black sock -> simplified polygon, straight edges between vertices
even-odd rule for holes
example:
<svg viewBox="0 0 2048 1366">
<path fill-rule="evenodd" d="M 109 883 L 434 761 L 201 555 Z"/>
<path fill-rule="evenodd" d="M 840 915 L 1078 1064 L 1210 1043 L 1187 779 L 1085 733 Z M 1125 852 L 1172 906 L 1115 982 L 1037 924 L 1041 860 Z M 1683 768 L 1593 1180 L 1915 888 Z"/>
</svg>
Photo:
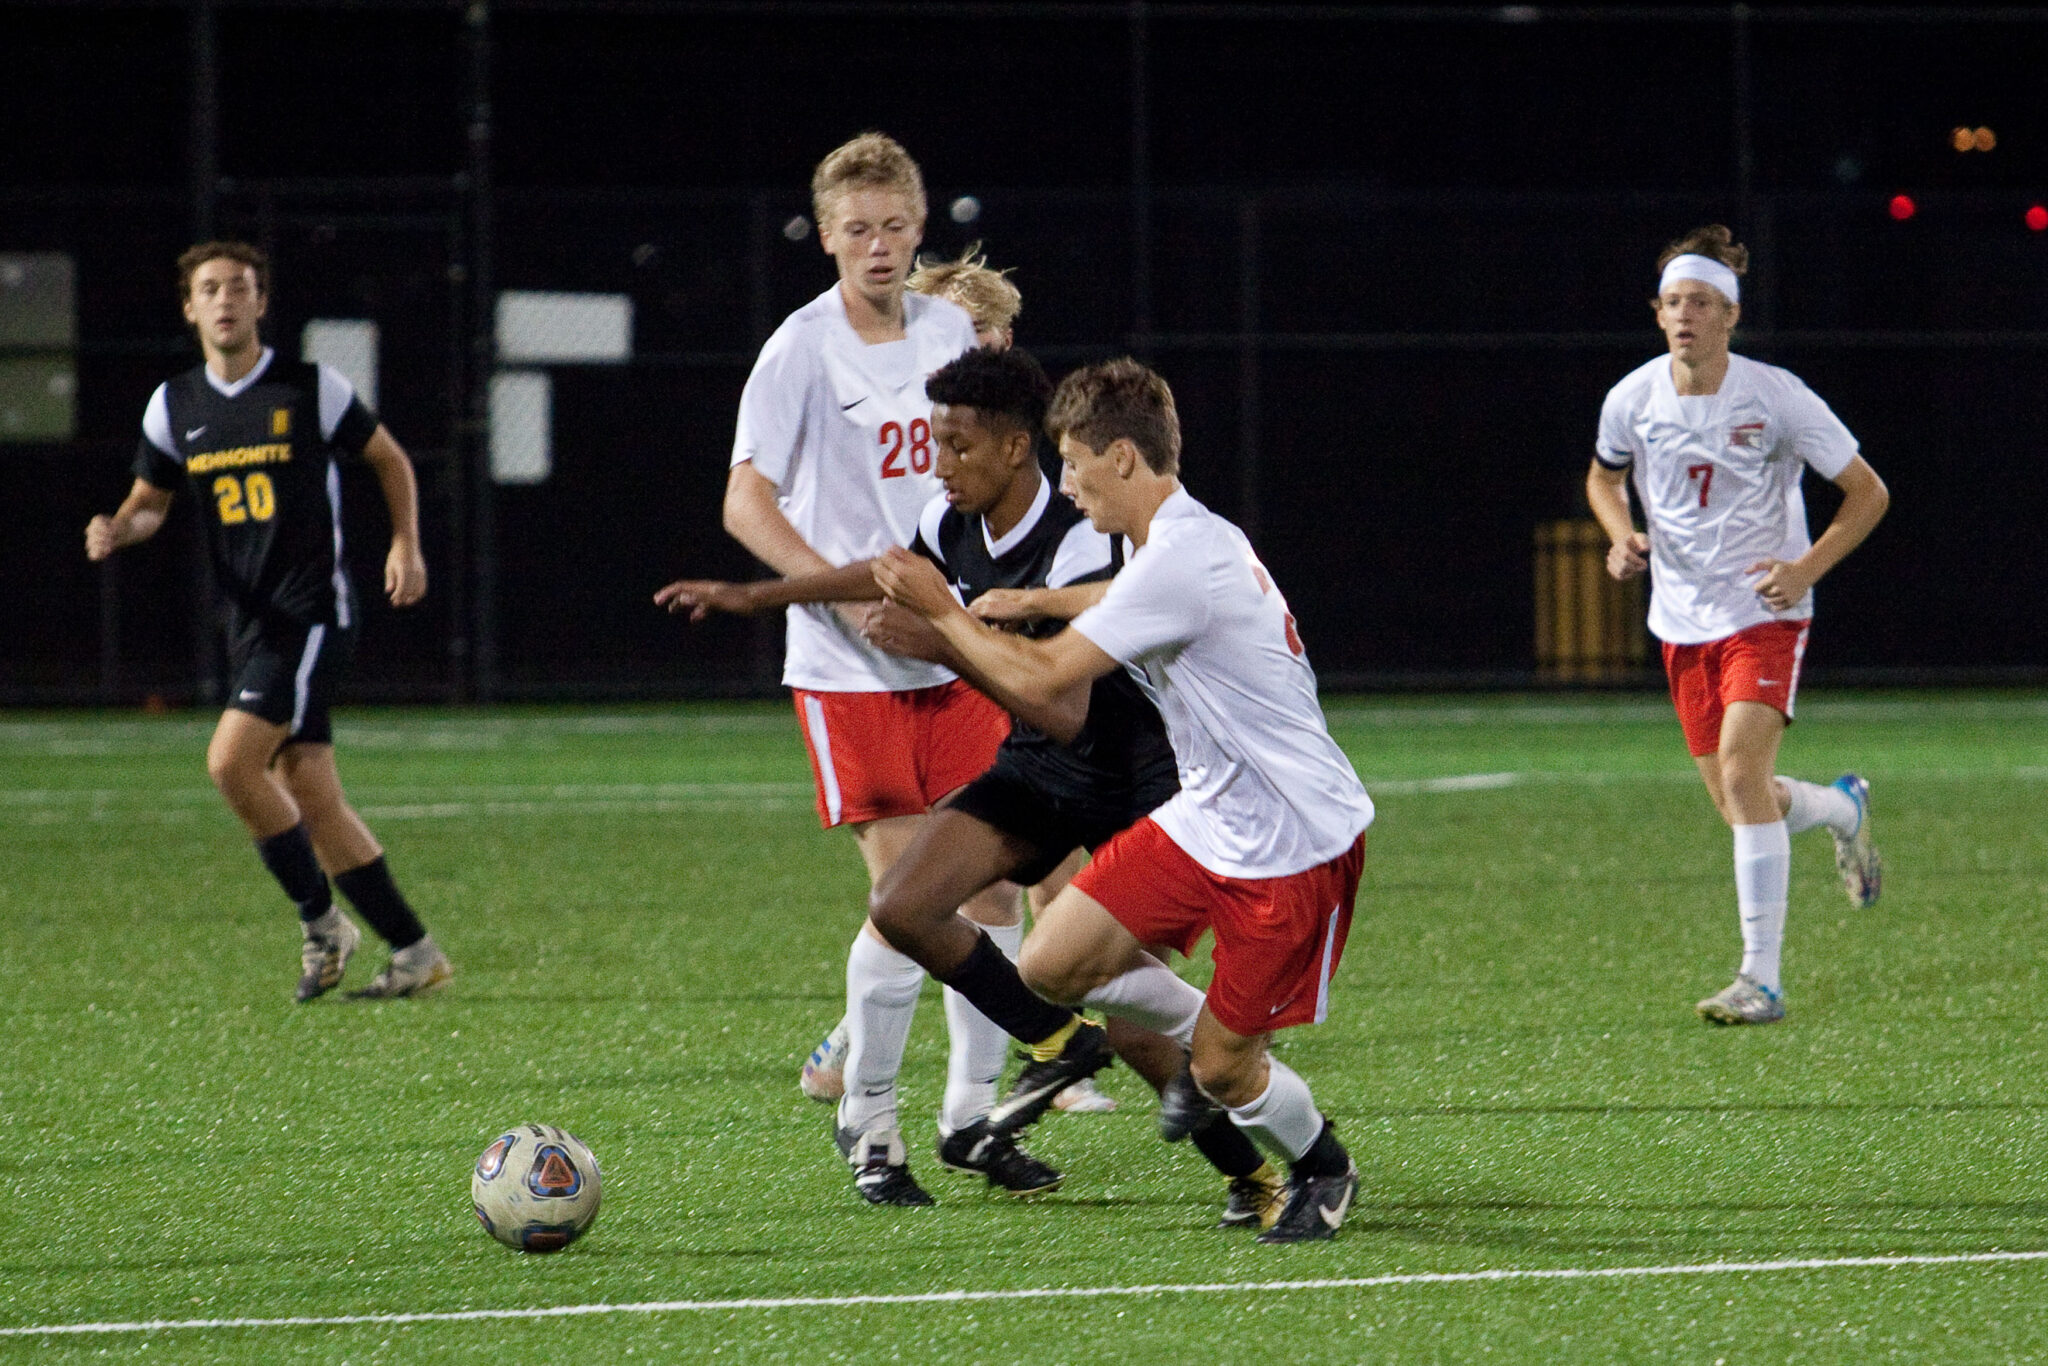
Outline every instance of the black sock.
<svg viewBox="0 0 2048 1366">
<path fill-rule="evenodd" d="M 425 929 L 393 881 L 384 857 L 380 855 L 369 863 L 335 875 L 334 881 L 372 928 L 396 950 L 408 947 L 425 936 Z"/>
<path fill-rule="evenodd" d="M 1350 1168 L 1350 1159 L 1348 1153 L 1335 1137 L 1333 1125 L 1326 1119 L 1320 1134 L 1308 1150 L 1292 1164 L 1293 1173 L 1304 1177 L 1341 1176 Z"/>
<path fill-rule="evenodd" d="M 1233 1178 L 1248 1176 L 1264 1164 L 1265 1159 L 1251 1140 L 1238 1126 L 1227 1121 L 1207 1125 L 1190 1136 L 1190 1141 L 1221 1174 Z"/>
<path fill-rule="evenodd" d="M 943 983 L 961 994 L 983 1014 L 1017 1040 L 1028 1044 L 1042 1041 L 1066 1025 L 1076 1012 L 1047 1002 L 1027 989 L 1013 964 L 983 931 L 973 951 Z"/>
<path fill-rule="evenodd" d="M 263 863 L 297 907 L 302 921 L 312 921 L 325 914 L 333 903 L 328 880 L 319 865 L 304 825 L 298 824 L 279 834 L 257 841 L 255 847 Z"/>
</svg>

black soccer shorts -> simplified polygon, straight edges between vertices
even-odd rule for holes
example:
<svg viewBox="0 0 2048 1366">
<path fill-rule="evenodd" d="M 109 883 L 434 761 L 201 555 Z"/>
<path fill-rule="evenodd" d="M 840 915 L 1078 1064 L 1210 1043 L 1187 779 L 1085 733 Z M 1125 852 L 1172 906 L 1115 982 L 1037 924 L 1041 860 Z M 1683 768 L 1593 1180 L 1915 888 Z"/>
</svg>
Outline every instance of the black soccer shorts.
<svg viewBox="0 0 2048 1366">
<path fill-rule="evenodd" d="M 355 632 L 328 624 L 303 624 L 254 619 L 241 623 L 230 648 L 231 682 L 225 706 L 288 728 L 287 742 L 332 744 L 330 708 L 344 680 L 353 651 Z"/>
<path fill-rule="evenodd" d="M 944 803 L 945 807 L 973 817 L 1033 847 L 1033 857 L 1008 875 L 1010 880 L 1026 887 L 1045 880 L 1076 847 L 1092 850 L 1154 810 L 1178 790 L 1174 782 L 1096 787 L 1055 779 L 1016 759 L 1014 752 L 1005 747 L 991 767 Z"/>
</svg>

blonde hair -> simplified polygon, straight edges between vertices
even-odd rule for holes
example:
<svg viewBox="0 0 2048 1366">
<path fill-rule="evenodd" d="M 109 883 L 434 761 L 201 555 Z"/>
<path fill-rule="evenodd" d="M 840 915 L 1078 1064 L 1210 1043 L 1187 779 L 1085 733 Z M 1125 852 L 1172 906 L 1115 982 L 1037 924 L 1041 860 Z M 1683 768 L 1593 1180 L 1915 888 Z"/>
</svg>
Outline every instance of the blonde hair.
<svg viewBox="0 0 2048 1366">
<path fill-rule="evenodd" d="M 921 257 L 907 281 L 908 290 L 954 302 L 968 312 L 978 330 L 1008 331 L 1022 308 L 1021 293 L 1004 272 L 988 267 L 979 241 L 968 247 L 957 260 L 947 261 Z"/>
<path fill-rule="evenodd" d="M 876 130 L 862 133 L 829 153 L 817 166 L 811 182 L 814 216 L 822 230 L 827 229 L 836 199 L 849 190 L 880 189 L 901 193 L 909 202 L 913 218 L 920 224 L 926 219 L 927 206 L 924 186 L 919 166 L 896 140 Z"/>
</svg>

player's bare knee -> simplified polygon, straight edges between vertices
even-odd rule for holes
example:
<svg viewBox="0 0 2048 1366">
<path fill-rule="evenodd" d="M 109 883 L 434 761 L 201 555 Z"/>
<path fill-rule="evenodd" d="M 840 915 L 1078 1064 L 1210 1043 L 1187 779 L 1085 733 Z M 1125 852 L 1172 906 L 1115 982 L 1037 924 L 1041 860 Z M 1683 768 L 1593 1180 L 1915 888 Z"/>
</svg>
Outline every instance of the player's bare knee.
<svg viewBox="0 0 2048 1366">
<path fill-rule="evenodd" d="M 1036 939 L 1027 938 L 1020 953 L 1017 964 L 1019 975 L 1030 990 L 1044 999 L 1058 1004 L 1077 1005 L 1093 984 L 1085 979 L 1085 974 L 1077 971 L 1078 965 L 1066 960 Z"/>
<path fill-rule="evenodd" d="M 868 901 L 869 920 L 888 943 L 902 951 L 903 945 L 914 940 L 929 923 L 930 917 L 914 898 L 905 895 L 903 890 L 886 877 L 882 883 L 871 890 Z"/>
<path fill-rule="evenodd" d="M 262 778 L 262 769 L 230 746 L 216 743 L 209 747 L 206 758 L 206 765 L 209 778 L 217 789 L 232 803 Z"/>
<path fill-rule="evenodd" d="M 1190 1060 L 1190 1069 L 1198 1086 L 1210 1098 L 1225 1106 L 1240 1107 L 1257 1099 L 1263 1089 L 1262 1052 L 1255 1050 L 1244 1051 L 1202 1048 L 1199 1042 Z"/>
</svg>

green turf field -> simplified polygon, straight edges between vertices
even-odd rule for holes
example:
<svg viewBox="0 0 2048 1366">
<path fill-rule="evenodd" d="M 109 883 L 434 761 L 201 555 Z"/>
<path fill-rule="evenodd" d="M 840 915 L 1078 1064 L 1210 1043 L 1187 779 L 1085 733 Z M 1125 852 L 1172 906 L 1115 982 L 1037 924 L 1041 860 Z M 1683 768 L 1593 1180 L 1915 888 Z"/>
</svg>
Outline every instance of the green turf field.
<svg viewBox="0 0 2048 1366">
<path fill-rule="evenodd" d="M 1336 1244 L 1274 1249 L 1210 1229 L 1223 1193 L 1192 1151 L 1156 1142 L 1149 1099 L 1127 1071 L 1106 1074 L 1118 1114 L 1048 1117 L 1030 1145 L 1069 1174 L 1064 1190 L 1029 1207 L 1003 1202 L 929 1159 L 944 1051 L 936 989 L 927 991 L 904 1080 L 907 1135 L 938 1209 L 872 1210 L 857 1199 L 796 1068 L 840 1008 L 843 959 L 866 889 L 850 839 L 816 829 L 800 742 L 784 706 L 344 714 L 341 771 L 410 894 L 457 964 L 454 986 L 430 1001 L 294 1006 L 295 922 L 203 775 L 206 717 L 0 716 L 0 1330 L 0 1359 L 1081 1362 L 1622 1361 L 2008 1361 L 2048 1357 L 2048 1261 L 1957 1257 L 2048 1251 L 2048 697 L 2007 694 L 1807 696 L 1781 767 L 1823 781 L 1852 765 L 1872 778 L 1887 895 L 1872 912 L 1848 908 L 1820 831 L 1796 839 L 1785 1024 L 1760 1031 L 1703 1028 L 1691 1003 L 1727 983 L 1738 956 L 1728 846 L 1658 698 L 1333 700 L 1332 723 L 1381 805 L 1330 1024 L 1286 1034 L 1280 1046 L 1339 1124 L 1364 1178 L 1350 1222 Z M 605 1167 L 605 1212 L 568 1253 L 522 1258 L 487 1239 L 468 1212 L 469 1164 L 503 1126 L 556 1122 L 589 1141 Z M 295 1318 L 368 1318 L 370 1322 L 21 1334 L 20 1327 Z M 654 1304 L 662 1310 L 390 1323 L 374 1316 Z M 1925 1262 L 1719 1270 L 1713 1264 L 1904 1258 Z M 382 965 L 366 945 L 350 985 Z"/>
</svg>

